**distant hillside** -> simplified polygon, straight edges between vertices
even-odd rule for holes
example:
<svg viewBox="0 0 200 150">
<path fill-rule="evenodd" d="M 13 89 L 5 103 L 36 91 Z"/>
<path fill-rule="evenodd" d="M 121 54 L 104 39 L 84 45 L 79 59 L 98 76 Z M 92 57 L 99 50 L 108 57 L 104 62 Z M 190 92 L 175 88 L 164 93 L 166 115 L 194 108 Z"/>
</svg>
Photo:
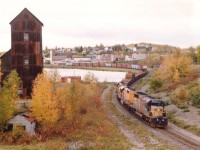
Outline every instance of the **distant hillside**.
<svg viewBox="0 0 200 150">
<path fill-rule="evenodd" d="M 165 51 L 166 52 L 171 50 L 175 48 L 176 48 L 176 47 L 168 45 L 164 45 L 151 43 L 146 43 L 143 42 L 139 43 L 133 43 L 135 44 L 132 43 L 125 46 L 130 48 L 136 46 L 134 45 L 141 46 L 152 46 L 152 50 L 154 51 L 163 52 Z"/>
</svg>

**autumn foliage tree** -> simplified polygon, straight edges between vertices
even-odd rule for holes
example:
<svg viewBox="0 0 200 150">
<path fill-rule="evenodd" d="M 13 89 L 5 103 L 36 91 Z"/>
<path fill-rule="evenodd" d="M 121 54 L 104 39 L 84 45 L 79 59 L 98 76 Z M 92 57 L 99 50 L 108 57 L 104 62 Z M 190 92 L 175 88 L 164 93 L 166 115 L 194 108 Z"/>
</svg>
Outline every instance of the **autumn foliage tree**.
<svg viewBox="0 0 200 150">
<path fill-rule="evenodd" d="M 139 64 L 143 65 L 147 65 L 149 68 L 153 68 L 159 66 L 161 61 L 161 56 L 158 54 L 151 54 L 150 56 L 145 59 L 140 61 Z"/>
<path fill-rule="evenodd" d="M 72 123 L 80 118 L 80 113 L 82 113 L 86 112 L 86 108 L 85 103 L 89 101 L 92 104 L 99 104 L 99 99 L 97 95 L 99 94 L 96 82 L 96 79 L 93 74 L 89 76 L 87 81 L 92 81 L 90 82 L 92 83 L 88 82 L 83 83 L 79 81 L 73 81 L 70 83 L 60 83 L 60 78 L 59 73 L 55 72 L 48 74 L 46 72 L 42 72 L 44 73 L 39 74 L 35 80 L 33 86 L 32 101 L 32 110 L 33 114 L 41 124 L 46 125 L 55 125 L 60 122 L 71 123 Z"/>
<path fill-rule="evenodd" d="M 56 123 L 59 118 L 58 113 L 57 101 L 53 87 L 48 76 L 46 72 L 42 72 L 44 73 L 39 74 L 35 80 L 33 84 L 32 95 L 32 112 L 39 122 L 46 124 L 50 123 L 52 124 Z"/>
<path fill-rule="evenodd" d="M 196 52 L 195 54 L 196 49 L 192 47 L 191 47 L 189 48 L 188 49 L 189 53 L 187 54 L 190 56 L 194 63 L 198 62 L 197 61 L 197 57 Z"/>
<path fill-rule="evenodd" d="M 97 83 L 98 79 L 95 77 L 93 73 L 89 72 L 84 76 L 83 81 L 86 82 L 93 83 Z"/>
<path fill-rule="evenodd" d="M 166 55 L 163 58 L 162 65 L 154 74 L 152 78 L 152 80 L 157 79 L 165 83 L 170 83 L 168 82 L 175 83 L 179 83 L 181 79 L 188 76 L 192 71 L 192 66 L 191 68 L 192 62 L 192 58 L 186 55 L 181 53 L 180 50 L 176 50 L 172 53 L 174 54 Z"/>
<path fill-rule="evenodd" d="M 0 124 L 1 128 L 2 128 L 6 121 L 12 117 L 13 117 L 14 114 L 16 110 L 15 105 L 16 101 L 19 100 L 18 92 L 20 83 L 21 81 L 16 71 L 14 70 L 13 69 L 3 82 L 3 86 L 0 90 Z"/>
<path fill-rule="evenodd" d="M 80 109 L 81 101 L 83 101 L 84 95 L 84 89 L 82 84 L 78 81 L 74 81 L 72 82 L 67 84 L 63 87 L 63 91 L 64 91 L 62 95 L 63 95 L 61 99 L 60 98 L 61 107 L 60 107 L 62 112 L 61 114 L 61 118 L 65 119 L 70 122 L 73 121 Z"/>
</svg>

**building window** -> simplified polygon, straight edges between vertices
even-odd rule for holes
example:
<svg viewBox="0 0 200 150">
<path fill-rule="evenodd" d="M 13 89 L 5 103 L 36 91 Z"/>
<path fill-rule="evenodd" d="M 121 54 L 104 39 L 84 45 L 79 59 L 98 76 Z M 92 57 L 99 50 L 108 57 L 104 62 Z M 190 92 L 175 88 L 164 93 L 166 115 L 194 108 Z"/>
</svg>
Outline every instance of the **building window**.
<svg viewBox="0 0 200 150">
<path fill-rule="evenodd" d="M 29 64 L 29 60 L 24 60 L 24 65 L 28 65 Z"/>
<path fill-rule="evenodd" d="M 28 33 L 24 33 L 24 41 L 28 41 L 29 40 L 29 36 Z"/>
<path fill-rule="evenodd" d="M 24 56 L 24 65 L 29 65 L 29 56 Z"/>
</svg>

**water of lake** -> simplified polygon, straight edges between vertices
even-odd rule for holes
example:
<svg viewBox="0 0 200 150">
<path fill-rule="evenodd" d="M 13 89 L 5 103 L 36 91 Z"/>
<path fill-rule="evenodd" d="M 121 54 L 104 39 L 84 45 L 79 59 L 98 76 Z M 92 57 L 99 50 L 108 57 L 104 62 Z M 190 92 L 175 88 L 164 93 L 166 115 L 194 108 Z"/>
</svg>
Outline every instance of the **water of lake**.
<svg viewBox="0 0 200 150">
<path fill-rule="evenodd" d="M 68 76 L 81 76 L 81 79 L 83 79 L 85 75 L 89 72 L 94 74 L 95 78 L 96 76 L 98 80 L 100 82 L 108 81 L 106 82 L 118 82 L 122 80 L 122 79 L 126 77 L 125 76 L 126 72 L 121 72 L 105 71 L 99 71 L 91 70 L 75 69 L 66 69 L 56 68 L 58 69 L 50 68 L 46 68 L 44 69 L 48 72 L 51 72 L 57 70 L 61 76 L 61 77 Z"/>
</svg>

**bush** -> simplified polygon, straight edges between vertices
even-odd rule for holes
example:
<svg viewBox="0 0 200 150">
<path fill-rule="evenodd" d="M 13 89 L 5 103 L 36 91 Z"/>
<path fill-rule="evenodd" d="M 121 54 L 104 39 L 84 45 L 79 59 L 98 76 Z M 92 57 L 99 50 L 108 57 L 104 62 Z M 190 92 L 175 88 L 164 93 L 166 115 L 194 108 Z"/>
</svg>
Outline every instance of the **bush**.
<svg viewBox="0 0 200 150">
<path fill-rule="evenodd" d="M 32 137 L 28 135 L 24 131 L 20 130 L 16 130 L 12 132 L 10 132 L 0 133 L 0 143 L 3 144 L 1 143 L 12 144 L 30 144 L 33 140 L 34 137 Z"/>
<path fill-rule="evenodd" d="M 198 82 L 199 81 L 192 81 L 194 82 L 190 82 L 188 85 L 182 86 L 176 89 L 171 96 L 171 100 L 173 103 L 173 104 L 177 105 L 177 107 L 184 109 L 185 109 L 190 105 L 188 104 L 192 104 L 195 107 L 200 108 L 200 86 Z M 184 110 L 184 112 L 187 112 L 187 110 Z"/>
<path fill-rule="evenodd" d="M 200 115 L 200 110 L 198 110 L 198 115 Z"/>
<path fill-rule="evenodd" d="M 168 100 L 167 100 L 165 101 L 164 102 L 164 106 L 167 106 L 171 104 L 172 103 Z"/>
<path fill-rule="evenodd" d="M 192 81 L 194 82 L 190 82 L 190 83 L 186 85 L 186 89 L 190 90 L 198 86 L 198 82 Z"/>
<path fill-rule="evenodd" d="M 184 108 L 183 112 L 190 112 L 190 109 L 186 108 Z"/>
<path fill-rule="evenodd" d="M 200 94 L 199 90 L 193 90 L 195 91 L 191 91 L 190 95 L 190 99 L 192 103 L 192 105 L 198 108 L 200 108 Z"/>
<path fill-rule="evenodd" d="M 155 91 L 156 91 L 160 88 L 162 87 L 162 83 L 161 79 L 153 78 L 150 80 L 150 89 L 154 90 Z"/>
<path fill-rule="evenodd" d="M 185 87 L 182 87 L 174 91 L 173 95 L 171 96 L 171 100 L 178 108 L 185 109 L 188 107 L 189 103 L 189 94 L 188 90 L 185 89 Z"/>
</svg>

